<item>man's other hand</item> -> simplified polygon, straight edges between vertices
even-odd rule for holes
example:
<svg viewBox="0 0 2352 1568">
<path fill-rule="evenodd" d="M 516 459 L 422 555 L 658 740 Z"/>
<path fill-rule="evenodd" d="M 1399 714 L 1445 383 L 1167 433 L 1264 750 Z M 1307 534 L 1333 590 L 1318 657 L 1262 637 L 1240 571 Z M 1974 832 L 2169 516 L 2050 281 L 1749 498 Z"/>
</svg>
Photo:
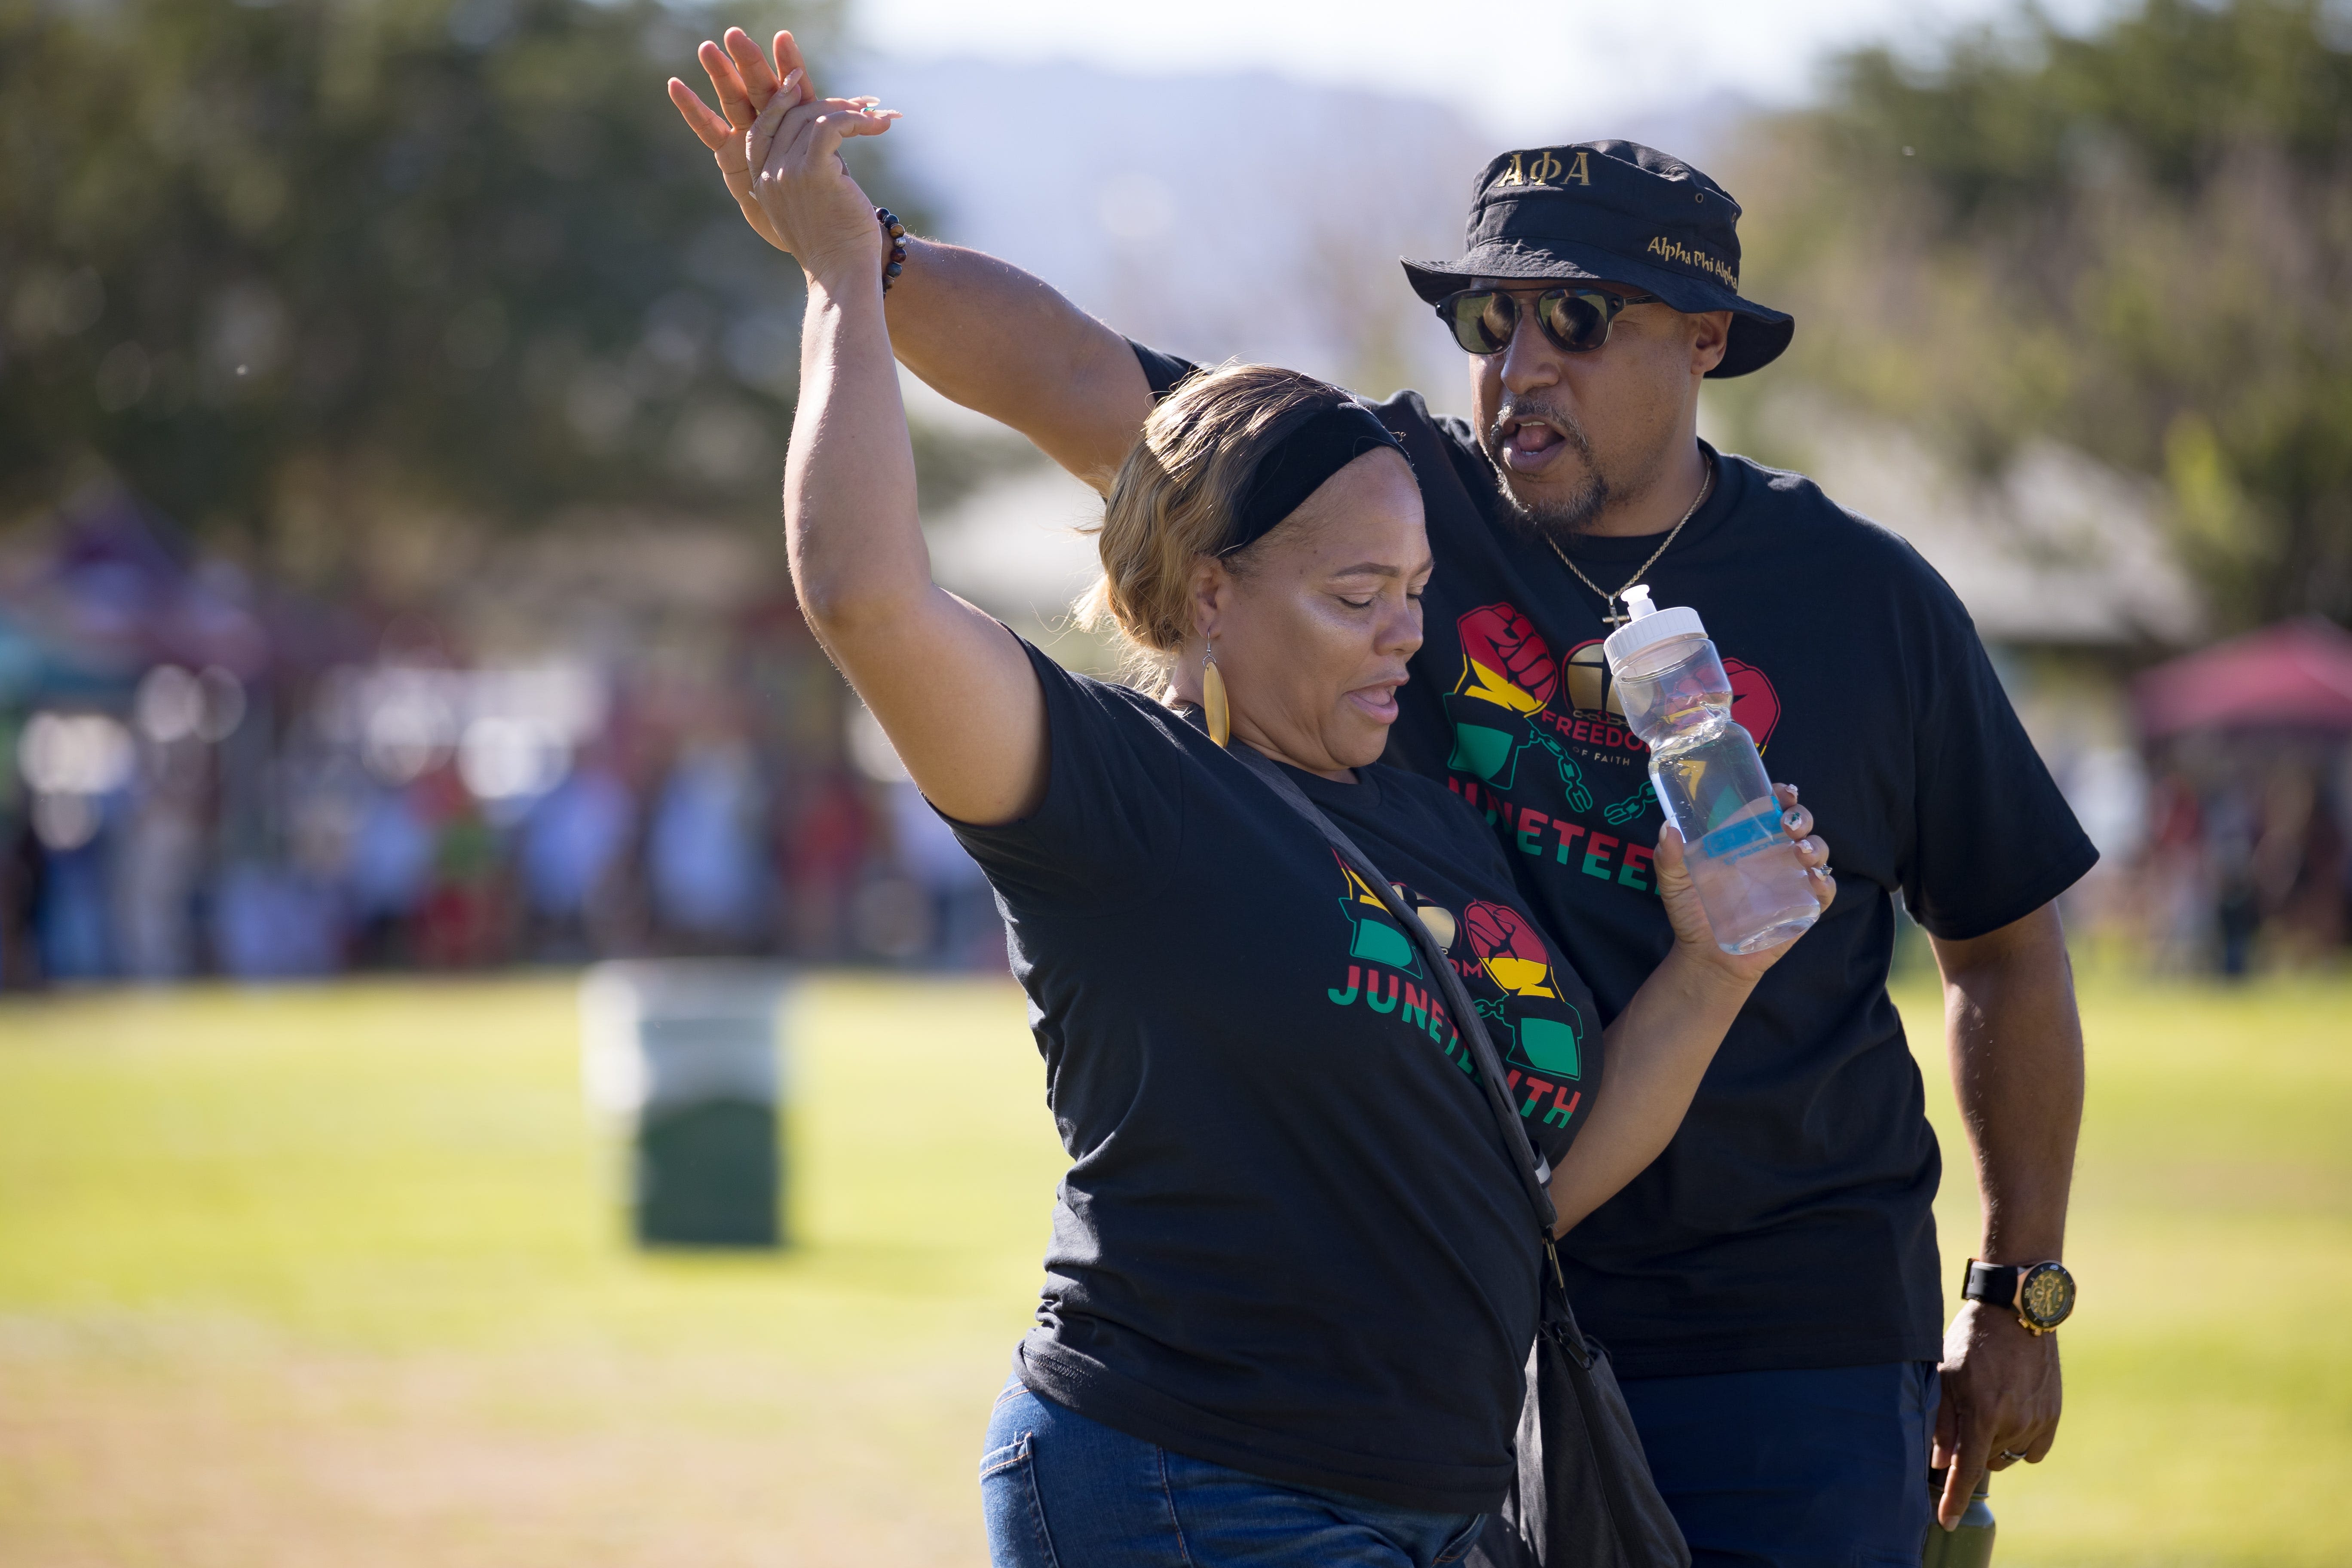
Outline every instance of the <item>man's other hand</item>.
<svg viewBox="0 0 2352 1568">
<path fill-rule="evenodd" d="M 752 143 L 759 117 L 789 80 L 793 98 L 787 110 L 819 101 L 795 40 L 788 30 L 775 34 L 772 62 L 740 26 L 727 29 L 722 45 L 705 40 L 697 54 L 720 108 L 715 112 L 681 79 L 670 78 L 667 91 L 689 128 L 712 153 L 726 186 L 751 226 L 772 246 L 792 255 L 794 249 L 757 199 L 757 179 L 769 153 L 764 136 L 755 153 Z M 826 112 L 871 111 L 878 100 L 868 97 L 822 100 Z"/>
<path fill-rule="evenodd" d="M 1942 1393 L 1936 1426 L 1931 1468 L 1947 1471 L 1945 1489 L 1937 1506 L 1937 1520 L 1947 1530 L 1957 1525 L 1984 1472 L 2004 1470 L 2019 1458 L 2038 1464 L 2052 1448 L 2060 1420 L 2063 1397 L 2060 1358 L 2055 1333 L 2034 1335 L 2006 1308 L 1972 1300 L 1962 1303 L 1948 1331 L 1940 1371 Z"/>
</svg>

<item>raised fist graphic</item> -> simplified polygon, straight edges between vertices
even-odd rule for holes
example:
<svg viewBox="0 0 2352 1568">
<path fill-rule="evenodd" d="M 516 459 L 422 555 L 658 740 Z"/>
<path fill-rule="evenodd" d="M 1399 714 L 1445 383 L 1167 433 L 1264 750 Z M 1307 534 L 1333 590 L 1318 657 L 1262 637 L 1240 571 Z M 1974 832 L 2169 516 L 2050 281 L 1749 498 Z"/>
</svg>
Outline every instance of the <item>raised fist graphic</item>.
<svg viewBox="0 0 2352 1568">
<path fill-rule="evenodd" d="M 1733 689 L 1733 719 L 1748 731 L 1760 751 L 1767 745 L 1780 715 L 1780 703 L 1776 690 L 1762 670 L 1739 659 L 1729 658 L 1723 661 Z"/>
<path fill-rule="evenodd" d="M 1470 904 L 1464 912 L 1461 926 L 1490 977 L 1506 992 L 1520 997 L 1556 995 L 1549 987 L 1549 957 L 1540 936 L 1518 910 L 1492 902 L 1480 901 Z"/>
<path fill-rule="evenodd" d="M 1540 939 L 1524 917 L 1511 907 L 1483 900 L 1471 902 L 1465 910 L 1463 923 L 1476 953 L 1483 960 L 1500 954 L 1544 960 L 1546 954 Z"/>
<path fill-rule="evenodd" d="M 1549 703 L 1559 678 L 1548 647 L 1530 621 L 1507 602 L 1470 610 L 1456 621 L 1466 665 L 1457 692 L 1472 692 L 1522 712 L 1534 712 Z"/>
</svg>

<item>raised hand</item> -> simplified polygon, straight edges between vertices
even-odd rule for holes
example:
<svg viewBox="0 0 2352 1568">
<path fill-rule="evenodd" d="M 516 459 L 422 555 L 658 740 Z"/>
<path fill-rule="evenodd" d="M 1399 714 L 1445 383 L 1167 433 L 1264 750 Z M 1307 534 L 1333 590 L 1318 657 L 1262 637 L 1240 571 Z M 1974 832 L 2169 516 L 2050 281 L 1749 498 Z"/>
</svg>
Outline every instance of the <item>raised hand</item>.
<svg viewBox="0 0 2352 1568">
<path fill-rule="evenodd" d="M 788 72 L 744 136 L 754 201 L 779 246 L 796 257 L 810 278 L 855 282 L 861 265 L 868 281 L 880 282 L 884 240 L 875 209 L 851 176 L 838 151 L 845 137 L 883 134 L 897 118 L 896 112 L 873 107 L 870 101 L 803 98 L 796 90 L 803 74 L 797 69 Z"/>
<path fill-rule="evenodd" d="M 856 117 L 856 129 L 836 127 L 835 144 L 842 134 L 880 134 L 898 113 L 879 109 L 874 98 L 818 99 L 793 35 L 785 30 L 775 35 L 772 62 L 740 27 L 724 33 L 724 47 L 706 40 L 697 53 L 723 113 L 712 110 L 682 79 L 669 79 L 667 93 L 694 134 L 710 150 L 728 189 L 751 227 L 772 246 L 807 260 L 758 199 L 755 185 L 781 120 L 770 122 L 763 135 L 754 136 L 761 113 L 784 95 L 783 110 L 813 107 L 821 117 Z"/>
</svg>

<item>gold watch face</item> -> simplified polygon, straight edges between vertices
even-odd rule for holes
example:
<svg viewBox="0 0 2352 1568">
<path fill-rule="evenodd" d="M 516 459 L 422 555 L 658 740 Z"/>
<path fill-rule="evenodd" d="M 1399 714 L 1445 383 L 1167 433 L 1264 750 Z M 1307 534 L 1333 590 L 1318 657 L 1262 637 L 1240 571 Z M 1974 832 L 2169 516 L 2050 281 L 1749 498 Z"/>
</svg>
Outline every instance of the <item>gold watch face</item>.
<svg viewBox="0 0 2352 1568">
<path fill-rule="evenodd" d="M 2023 1281 L 2019 1300 L 2021 1310 L 2034 1323 L 2045 1329 L 2055 1328 L 2069 1316 L 2074 1303 L 2075 1289 L 2073 1279 L 2062 1267 L 2047 1263 L 2033 1269 Z"/>
</svg>

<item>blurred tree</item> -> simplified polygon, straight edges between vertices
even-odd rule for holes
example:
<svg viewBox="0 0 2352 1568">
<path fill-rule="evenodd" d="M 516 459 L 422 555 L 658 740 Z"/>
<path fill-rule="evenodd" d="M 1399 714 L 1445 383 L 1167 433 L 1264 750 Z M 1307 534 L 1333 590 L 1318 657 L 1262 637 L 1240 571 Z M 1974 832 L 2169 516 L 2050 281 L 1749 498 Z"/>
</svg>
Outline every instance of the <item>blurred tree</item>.
<svg viewBox="0 0 2352 1568">
<path fill-rule="evenodd" d="M 2147 0 L 2083 36 L 2068 36 L 2034 9 L 2007 26 L 1948 39 L 1925 68 L 1875 49 L 1840 61 L 1824 107 L 1779 121 L 1737 186 L 1748 198 L 1748 279 L 1759 297 L 1786 303 L 1801 319 L 1789 373 L 1924 430 L 1981 471 L 1997 468 L 2021 441 L 2048 435 L 2167 485 L 2182 548 L 2225 623 L 2314 611 L 2352 621 L 2352 19 L 2322 0 Z"/>
<path fill-rule="evenodd" d="M 0 509 L 36 506 L 94 469 L 110 469 L 199 530 L 237 531 L 330 571 L 346 546 L 337 534 L 382 496 L 495 526 L 573 501 L 681 505 L 772 516 L 793 383 L 801 289 L 797 269 L 751 236 L 662 91 L 718 24 L 701 9 L 648 0 L 0 0 Z M 824 38 L 825 5 L 799 0 L 793 20 Z"/>
</svg>

